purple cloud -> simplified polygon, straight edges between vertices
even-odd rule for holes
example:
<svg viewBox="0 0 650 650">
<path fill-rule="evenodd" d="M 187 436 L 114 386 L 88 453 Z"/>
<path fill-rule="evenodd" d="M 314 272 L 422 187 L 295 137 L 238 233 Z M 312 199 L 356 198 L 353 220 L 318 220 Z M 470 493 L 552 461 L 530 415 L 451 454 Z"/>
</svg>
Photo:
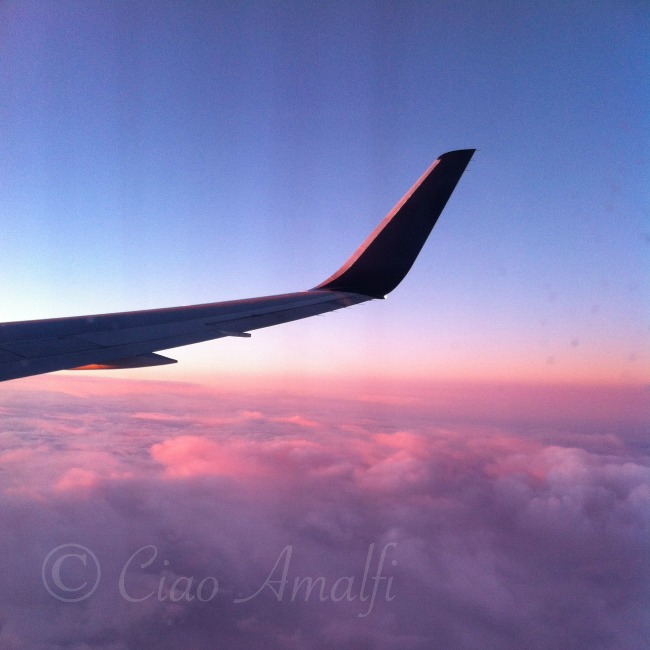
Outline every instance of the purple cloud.
<svg viewBox="0 0 650 650">
<path fill-rule="evenodd" d="M 0 455 L 0 517 L 5 533 L 0 542 L 0 647 L 5 648 L 275 648 L 638 648 L 647 639 L 650 472 L 647 454 L 638 442 L 645 411 L 617 426 L 616 418 L 552 414 L 529 393 L 531 417 L 526 420 L 519 389 L 513 389 L 513 409 L 481 420 L 474 389 L 454 393 L 454 409 L 416 395 L 409 401 L 369 399 L 223 391 L 176 384 L 66 380 L 58 391 L 51 382 L 12 389 L 3 395 Z M 592 398 L 602 404 L 602 391 Z"/>
</svg>

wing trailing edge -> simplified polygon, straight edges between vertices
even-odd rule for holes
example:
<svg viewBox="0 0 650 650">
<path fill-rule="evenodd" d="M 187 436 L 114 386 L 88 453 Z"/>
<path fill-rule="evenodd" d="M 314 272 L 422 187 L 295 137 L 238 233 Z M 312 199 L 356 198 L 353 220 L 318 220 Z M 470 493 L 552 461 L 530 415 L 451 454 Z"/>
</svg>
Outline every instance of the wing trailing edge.
<svg viewBox="0 0 650 650">
<path fill-rule="evenodd" d="M 70 370 L 93 370 L 116 369 L 130 369 L 166 365 L 177 363 L 177 360 L 154 353 L 150 353 L 119 359 L 115 359 L 105 363 L 93 363 L 72 368 Z"/>
</svg>

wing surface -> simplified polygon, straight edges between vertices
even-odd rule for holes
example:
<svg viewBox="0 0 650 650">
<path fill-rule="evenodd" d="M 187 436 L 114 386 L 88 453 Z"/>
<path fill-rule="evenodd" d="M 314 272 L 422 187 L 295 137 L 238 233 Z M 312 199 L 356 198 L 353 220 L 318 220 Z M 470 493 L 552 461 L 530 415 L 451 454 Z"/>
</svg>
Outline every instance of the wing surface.
<svg viewBox="0 0 650 650">
<path fill-rule="evenodd" d="M 432 165 L 347 262 L 330 278 L 313 289 L 301 292 L 233 301 L 141 311 L 5 323 L 0 324 L 0 381 L 66 369 L 131 368 L 167 364 L 175 361 L 154 352 L 229 336 L 249 336 L 249 331 L 313 316 L 383 297 L 398 285 L 412 265 L 471 158 L 474 149 L 445 153 Z"/>
</svg>

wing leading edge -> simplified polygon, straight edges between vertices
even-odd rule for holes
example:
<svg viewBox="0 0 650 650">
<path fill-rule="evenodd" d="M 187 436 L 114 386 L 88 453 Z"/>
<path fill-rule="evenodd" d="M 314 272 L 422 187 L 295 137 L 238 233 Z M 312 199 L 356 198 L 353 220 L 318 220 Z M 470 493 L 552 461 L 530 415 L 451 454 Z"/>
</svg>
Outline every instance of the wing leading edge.
<svg viewBox="0 0 650 650">
<path fill-rule="evenodd" d="M 383 297 L 396 287 L 410 269 L 474 153 L 473 149 L 449 152 L 440 156 L 359 248 L 335 274 L 311 290 L 288 294 L 216 303 L 142 311 L 8 323 L 0 324 L 0 381 L 67 369 L 133 368 L 174 363 L 172 359 L 153 353 L 163 350 L 228 336 L 248 336 L 249 331 L 313 316 Z"/>
</svg>

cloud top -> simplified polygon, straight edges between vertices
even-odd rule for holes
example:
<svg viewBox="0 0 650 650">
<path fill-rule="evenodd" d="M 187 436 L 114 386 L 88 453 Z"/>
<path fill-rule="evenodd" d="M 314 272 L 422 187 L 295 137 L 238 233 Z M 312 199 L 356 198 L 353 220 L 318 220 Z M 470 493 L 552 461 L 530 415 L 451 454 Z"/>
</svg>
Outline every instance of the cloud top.
<svg viewBox="0 0 650 650">
<path fill-rule="evenodd" d="M 300 394 L 229 392 L 163 384 L 130 393 L 108 381 L 85 394 L 81 383 L 64 392 L 49 385 L 12 390 L 3 396 L 3 437 L 0 452 L 0 516 L 6 532 L 0 543 L 3 591 L 0 595 L 0 646 L 4 648 L 173 648 L 190 643 L 195 647 L 342 648 L 641 648 L 647 636 L 650 472 L 646 448 L 640 442 L 641 416 L 623 422 L 576 415 L 543 417 L 547 407 L 538 403 L 527 420 L 519 400 L 512 409 L 479 418 L 472 390 L 454 392 L 453 408 L 411 393 L 411 400 L 358 399 Z M 71 552 L 59 563 L 61 583 L 70 588 L 92 582 L 93 555 L 102 571 L 93 594 L 77 603 L 62 602 L 47 591 L 42 578 L 57 572 L 44 562 L 53 548 L 72 543 L 89 550 Z"/>
</svg>

